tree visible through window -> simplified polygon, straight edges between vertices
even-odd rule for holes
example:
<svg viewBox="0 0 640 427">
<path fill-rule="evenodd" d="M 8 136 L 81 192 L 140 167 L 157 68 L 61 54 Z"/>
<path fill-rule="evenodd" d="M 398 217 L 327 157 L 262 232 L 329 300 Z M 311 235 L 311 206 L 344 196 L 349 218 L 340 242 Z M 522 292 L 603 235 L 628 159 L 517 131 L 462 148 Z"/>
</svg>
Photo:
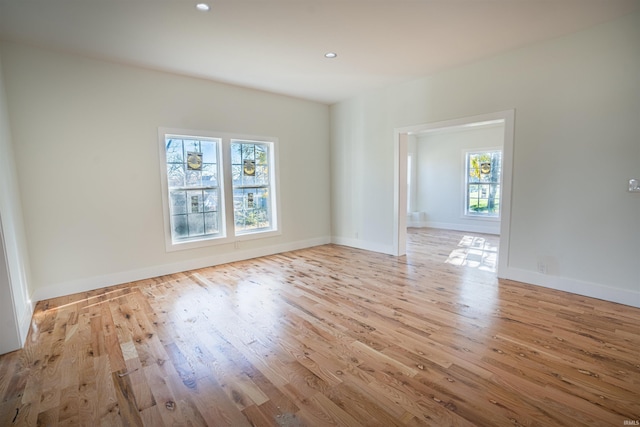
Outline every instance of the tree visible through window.
<svg viewBox="0 0 640 427">
<path fill-rule="evenodd" d="M 466 152 L 466 183 L 465 190 L 466 192 L 465 215 L 476 216 L 495 217 L 499 217 L 500 213 L 500 188 L 502 161 L 502 153 L 499 149 L 494 151 Z"/>
</svg>

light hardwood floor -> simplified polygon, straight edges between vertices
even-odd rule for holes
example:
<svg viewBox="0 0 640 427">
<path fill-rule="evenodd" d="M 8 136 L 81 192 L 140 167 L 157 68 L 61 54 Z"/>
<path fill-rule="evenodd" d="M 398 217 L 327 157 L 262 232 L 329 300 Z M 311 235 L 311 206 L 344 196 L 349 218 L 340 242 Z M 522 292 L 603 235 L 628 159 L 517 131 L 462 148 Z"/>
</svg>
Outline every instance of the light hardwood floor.
<svg viewBox="0 0 640 427">
<path fill-rule="evenodd" d="M 409 231 L 408 256 L 399 258 L 345 247 L 328 245 L 136 282 L 97 291 L 39 302 L 25 349 L 0 357 L 0 425 L 132 425 L 329 426 L 459 425 L 504 426 L 624 426 L 640 421 L 640 309 L 494 278 L 497 237 L 427 229 Z"/>
</svg>

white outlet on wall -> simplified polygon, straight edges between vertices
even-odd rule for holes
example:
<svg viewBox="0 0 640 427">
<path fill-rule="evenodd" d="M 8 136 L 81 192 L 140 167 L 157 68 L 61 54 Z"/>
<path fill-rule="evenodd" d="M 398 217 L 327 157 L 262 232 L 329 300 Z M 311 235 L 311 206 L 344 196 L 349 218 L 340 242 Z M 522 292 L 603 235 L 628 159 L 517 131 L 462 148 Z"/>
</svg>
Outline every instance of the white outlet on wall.
<svg viewBox="0 0 640 427">
<path fill-rule="evenodd" d="M 538 261 L 537 266 L 537 271 L 542 274 L 547 274 L 547 264 L 543 261 Z"/>
<path fill-rule="evenodd" d="M 640 192 L 640 180 L 638 179 L 630 179 L 629 182 L 629 192 Z"/>
</svg>

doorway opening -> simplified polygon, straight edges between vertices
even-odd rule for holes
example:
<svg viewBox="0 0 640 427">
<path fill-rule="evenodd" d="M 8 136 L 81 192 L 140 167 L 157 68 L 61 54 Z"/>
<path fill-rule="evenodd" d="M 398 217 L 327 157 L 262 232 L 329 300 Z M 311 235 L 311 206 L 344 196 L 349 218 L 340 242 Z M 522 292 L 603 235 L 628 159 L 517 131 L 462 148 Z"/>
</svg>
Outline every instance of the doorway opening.
<svg viewBox="0 0 640 427">
<path fill-rule="evenodd" d="M 418 205 L 416 201 L 415 186 L 410 184 L 409 171 L 415 178 L 416 164 L 416 154 L 411 152 L 410 147 L 415 145 L 417 140 L 425 135 L 443 133 L 453 130 L 493 125 L 500 125 L 500 129 L 503 133 L 501 160 L 501 174 L 499 182 L 500 199 L 499 204 L 499 217 L 494 218 L 493 233 L 499 235 L 499 252 L 497 264 L 497 271 L 498 277 L 503 277 L 502 273 L 508 265 L 510 222 L 511 188 L 513 160 L 514 130 L 515 110 L 498 112 L 395 129 L 395 175 L 394 198 L 394 250 L 396 255 L 401 256 L 406 254 L 407 236 L 407 225 L 414 220 L 407 210 Z M 463 186 L 456 194 L 460 196 L 463 192 Z M 492 232 L 487 229 L 475 230 L 482 232 Z M 462 223 L 456 227 L 465 229 Z M 469 206 L 467 201 L 464 208 L 468 210 Z M 420 220 L 420 212 L 417 212 L 417 219 Z"/>
</svg>

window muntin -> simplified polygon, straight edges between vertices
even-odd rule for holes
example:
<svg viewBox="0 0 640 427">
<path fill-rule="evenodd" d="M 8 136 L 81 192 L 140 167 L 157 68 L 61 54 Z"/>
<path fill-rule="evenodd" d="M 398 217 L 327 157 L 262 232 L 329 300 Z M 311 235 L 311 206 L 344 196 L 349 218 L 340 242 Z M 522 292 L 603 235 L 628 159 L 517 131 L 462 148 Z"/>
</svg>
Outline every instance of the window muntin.
<svg viewBox="0 0 640 427">
<path fill-rule="evenodd" d="M 224 230 L 222 218 L 221 199 L 222 193 L 219 185 L 220 169 L 220 139 L 196 137 L 188 137 L 176 135 L 165 135 L 166 167 L 172 242 L 176 243 L 208 238 L 223 236 Z"/>
<path fill-rule="evenodd" d="M 465 158 L 465 170 L 466 174 L 465 195 L 465 215 L 470 216 L 499 218 L 500 214 L 500 186 L 502 167 L 502 152 L 499 150 L 488 150 L 484 151 L 467 152 Z"/>
<path fill-rule="evenodd" d="M 236 140 L 232 140 L 230 146 L 231 158 L 234 218 L 235 235 L 258 231 L 269 230 L 273 229 L 272 212 L 271 182 L 272 148 L 272 144 L 263 142 Z"/>
</svg>

